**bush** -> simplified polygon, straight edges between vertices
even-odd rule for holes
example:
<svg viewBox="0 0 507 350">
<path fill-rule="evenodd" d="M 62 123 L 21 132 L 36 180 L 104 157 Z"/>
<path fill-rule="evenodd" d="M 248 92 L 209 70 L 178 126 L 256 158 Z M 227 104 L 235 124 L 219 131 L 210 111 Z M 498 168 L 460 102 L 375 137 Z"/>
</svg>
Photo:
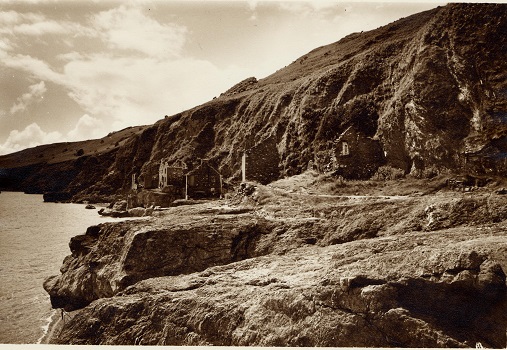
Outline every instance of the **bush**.
<svg viewBox="0 0 507 350">
<path fill-rule="evenodd" d="M 423 177 L 429 179 L 433 178 L 439 175 L 440 174 L 440 170 L 434 166 L 430 166 L 432 167 L 425 168 L 423 171 Z"/>
<path fill-rule="evenodd" d="M 411 175 L 416 178 L 421 179 L 431 179 L 439 175 L 440 175 L 441 171 L 435 166 L 431 166 L 423 169 L 416 169 L 411 171 Z"/>
<path fill-rule="evenodd" d="M 371 179 L 375 180 L 379 180 L 384 181 L 401 179 L 405 176 L 405 172 L 401 169 L 392 167 L 388 165 L 386 165 L 378 168 L 376 172 Z"/>
</svg>

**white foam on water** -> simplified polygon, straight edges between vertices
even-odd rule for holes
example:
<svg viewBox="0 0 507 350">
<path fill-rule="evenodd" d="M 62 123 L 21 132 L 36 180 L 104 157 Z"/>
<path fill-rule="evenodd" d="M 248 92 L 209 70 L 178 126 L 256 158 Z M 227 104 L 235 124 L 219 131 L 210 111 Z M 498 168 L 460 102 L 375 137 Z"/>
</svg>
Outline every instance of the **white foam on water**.
<svg viewBox="0 0 507 350">
<path fill-rule="evenodd" d="M 50 327 L 53 322 L 53 318 L 57 315 L 57 309 L 53 310 L 53 311 L 50 316 L 45 319 L 45 324 L 41 327 L 43 332 L 43 333 L 39 339 L 37 340 L 36 344 L 41 344 L 42 340 L 45 338 L 48 333 Z"/>
</svg>

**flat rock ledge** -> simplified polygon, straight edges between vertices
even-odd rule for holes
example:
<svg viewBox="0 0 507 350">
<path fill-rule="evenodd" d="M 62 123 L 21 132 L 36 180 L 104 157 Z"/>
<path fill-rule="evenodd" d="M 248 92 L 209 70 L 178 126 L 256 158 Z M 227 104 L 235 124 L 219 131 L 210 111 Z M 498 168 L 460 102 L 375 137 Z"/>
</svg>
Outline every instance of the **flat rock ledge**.
<svg viewBox="0 0 507 350">
<path fill-rule="evenodd" d="M 310 218 L 279 219 L 263 211 L 237 207 L 197 205 L 173 208 L 160 216 L 145 220 L 103 224 L 89 228 L 85 235 L 74 237 L 70 243 L 71 254 L 65 259 L 60 275 L 49 278 L 44 284 L 54 308 L 77 310 L 51 342 L 58 344 L 273 346 L 392 347 L 475 347 L 478 343 L 485 347 L 501 348 L 506 347 L 507 309 L 505 221 L 488 222 L 433 231 L 411 231 L 401 234 L 399 224 L 394 233 L 382 227 L 377 235 L 366 235 L 356 228 L 357 236 L 329 245 L 331 232 L 336 222 Z M 357 203 L 338 202 L 348 213 L 347 221 L 354 217 Z M 403 203 L 414 208 L 414 213 L 420 213 L 425 204 L 412 199 Z M 407 215 L 427 221 L 427 216 L 411 213 Z M 415 226 L 411 218 L 406 225 Z"/>
</svg>

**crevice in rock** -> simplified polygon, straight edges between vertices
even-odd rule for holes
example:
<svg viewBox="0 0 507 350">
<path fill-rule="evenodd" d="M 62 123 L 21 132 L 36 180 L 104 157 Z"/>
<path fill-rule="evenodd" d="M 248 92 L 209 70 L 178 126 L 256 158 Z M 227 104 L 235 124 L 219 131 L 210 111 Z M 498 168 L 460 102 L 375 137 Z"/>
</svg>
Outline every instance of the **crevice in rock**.
<svg viewBox="0 0 507 350">
<path fill-rule="evenodd" d="M 261 234 L 258 230 L 257 226 L 255 225 L 248 227 L 240 230 L 236 236 L 232 240 L 230 249 L 232 262 L 238 261 L 250 258 L 254 256 L 255 245 L 259 238 Z"/>
<path fill-rule="evenodd" d="M 436 283 L 420 278 L 389 284 L 397 289 L 396 299 L 400 306 L 409 311 L 412 316 L 434 325 L 453 338 L 461 342 L 468 342 L 472 347 L 477 341 L 490 346 L 501 347 L 505 346 L 505 331 L 507 324 L 504 316 L 500 316 L 507 311 L 507 294 L 505 285 L 489 286 L 487 293 L 474 286 L 463 283 L 458 285 L 443 283 Z M 493 315 L 499 316 L 496 321 Z"/>
</svg>

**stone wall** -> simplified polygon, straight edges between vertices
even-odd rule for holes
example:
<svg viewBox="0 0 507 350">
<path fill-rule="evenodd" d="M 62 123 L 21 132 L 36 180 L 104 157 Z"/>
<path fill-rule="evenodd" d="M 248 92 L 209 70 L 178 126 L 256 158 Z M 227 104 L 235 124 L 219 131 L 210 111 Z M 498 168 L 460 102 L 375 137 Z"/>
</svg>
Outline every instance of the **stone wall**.
<svg viewBox="0 0 507 350">
<path fill-rule="evenodd" d="M 278 166 L 280 161 L 280 158 L 277 147 L 276 138 L 272 136 L 246 151 L 246 161 L 245 165 L 246 179 L 248 181 L 256 181 L 262 184 L 266 184 L 276 180 L 279 176 L 279 170 Z"/>
</svg>

